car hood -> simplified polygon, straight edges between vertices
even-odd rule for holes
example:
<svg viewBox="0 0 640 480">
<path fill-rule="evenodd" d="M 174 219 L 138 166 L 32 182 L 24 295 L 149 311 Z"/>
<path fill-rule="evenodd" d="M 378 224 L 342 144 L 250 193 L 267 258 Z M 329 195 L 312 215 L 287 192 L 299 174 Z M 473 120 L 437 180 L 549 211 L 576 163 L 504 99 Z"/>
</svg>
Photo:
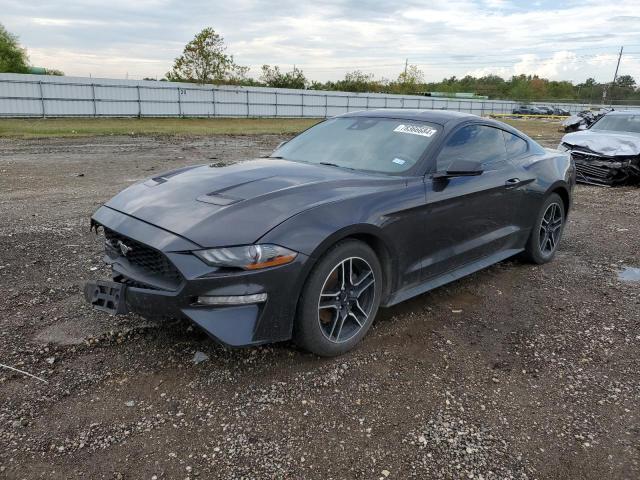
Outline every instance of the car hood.
<svg viewBox="0 0 640 480">
<path fill-rule="evenodd" d="M 607 156 L 631 156 L 640 155 L 640 135 L 631 133 L 626 133 L 607 131 L 586 130 L 567 134 L 563 137 L 562 142 L 572 146 L 585 148 L 595 153 Z"/>
<path fill-rule="evenodd" d="M 258 159 L 221 167 L 203 165 L 185 168 L 166 173 L 128 187 L 105 204 L 108 207 L 181 236 L 203 247 L 212 247 L 254 243 L 270 230 L 292 216 L 321 204 L 338 201 L 358 195 L 373 193 L 404 181 L 398 177 L 375 175 L 328 166 L 308 164 L 277 159 Z"/>
</svg>

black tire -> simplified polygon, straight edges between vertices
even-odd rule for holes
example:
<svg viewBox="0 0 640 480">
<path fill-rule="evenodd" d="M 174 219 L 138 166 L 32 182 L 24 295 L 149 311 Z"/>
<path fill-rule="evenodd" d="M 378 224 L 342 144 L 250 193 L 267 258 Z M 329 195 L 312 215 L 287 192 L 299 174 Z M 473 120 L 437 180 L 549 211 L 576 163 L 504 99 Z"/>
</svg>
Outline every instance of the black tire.
<svg viewBox="0 0 640 480">
<path fill-rule="evenodd" d="M 527 242 L 523 256 L 527 261 L 538 264 L 543 264 L 552 260 L 555 255 L 563 233 L 565 222 L 565 207 L 562 199 L 557 193 L 552 193 L 547 197 L 536 218 L 534 226 Z"/>
<path fill-rule="evenodd" d="M 350 239 L 339 242 L 321 257 L 308 276 L 299 301 L 294 329 L 294 341 L 301 347 L 318 355 L 328 357 L 342 354 L 350 350 L 365 336 L 375 317 L 381 300 L 383 282 L 381 265 L 374 251 L 366 244 L 357 240 Z M 368 285 L 372 278 L 374 284 Z"/>
</svg>

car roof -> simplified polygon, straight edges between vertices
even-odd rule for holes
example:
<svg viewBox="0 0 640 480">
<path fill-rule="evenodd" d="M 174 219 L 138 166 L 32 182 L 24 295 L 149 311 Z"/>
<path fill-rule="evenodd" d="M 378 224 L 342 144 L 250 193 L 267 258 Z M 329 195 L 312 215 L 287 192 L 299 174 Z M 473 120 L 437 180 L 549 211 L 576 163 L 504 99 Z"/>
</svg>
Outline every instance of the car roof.
<svg viewBox="0 0 640 480">
<path fill-rule="evenodd" d="M 529 138 L 523 133 L 508 124 L 495 120 L 489 118 L 467 113 L 443 110 L 415 109 L 377 109 L 373 110 L 363 110 L 350 112 L 336 116 L 335 118 L 368 117 L 402 119 L 429 122 L 452 128 L 457 124 L 470 120 L 476 120 L 480 121 L 484 124 L 490 125 L 524 137 Z"/>
<path fill-rule="evenodd" d="M 605 114 L 608 116 L 609 115 L 636 115 L 640 114 L 640 109 L 636 109 L 636 110 L 632 109 L 629 109 L 625 110 L 613 110 Z"/>
<path fill-rule="evenodd" d="M 413 109 L 377 109 L 373 110 L 366 110 L 350 112 L 337 116 L 340 117 L 370 117 L 387 118 L 402 119 L 431 122 L 443 125 L 452 121 L 459 122 L 466 119 L 481 118 L 475 115 L 459 112 L 443 110 Z"/>
</svg>

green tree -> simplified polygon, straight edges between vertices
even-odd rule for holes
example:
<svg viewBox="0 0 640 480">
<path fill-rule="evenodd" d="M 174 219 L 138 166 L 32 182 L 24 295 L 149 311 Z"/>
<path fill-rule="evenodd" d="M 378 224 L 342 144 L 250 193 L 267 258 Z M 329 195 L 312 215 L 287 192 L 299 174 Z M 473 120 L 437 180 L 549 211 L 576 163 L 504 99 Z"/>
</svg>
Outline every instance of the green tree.
<svg viewBox="0 0 640 480">
<path fill-rule="evenodd" d="M 28 58 L 26 52 L 18 43 L 17 37 L 6 30 L 4 26 L 0 23 L 0 72 L 21 73 L 27 73 L 29 67 L 28 64 Z"/>
<path fill-rule="evenodd" d="M 345 78 L 342 80 L 335 83 L 338 90 L 353 92 L 368 92 L 380 90 L 380 84 L 374 80 L 374 74 L 367 74 L 361 71 L 357 70 L 345 74 Z"/>
<path fill-rule="evenodd" d="M 473 92 L 474 92 L 480 95 L 486 95 L 492 98 L 504 98 L 507 94 L 508 89 L 507 84 L 503 78 L 496 75 L 489 75 L 476 79 L 476 83 Z"/>
<path fill-rule="evenodd" d="M 197 34 L 184 48 L 182 55 L 176 58 L 171 71 L 166 74 L 167 79 L 171 81 L 186 81 L 198 83 L 218 83 L 246 76 L 246 67 L 241 67 L 235 64 L 233 56 L 226 53 L 226 48 L 223 37 L 216 33 L 213 28 L 207 27 Z"/>
<path fill-rule="evenodd" d="M 590 77 L 585 80 L 585 83 L 580 83 L 573 86 L 574 94 L 575 98 L 579 100 L 579 101 L 592 103 L 594 101 L 602 98 L 602 93 L 605 85 L 598 83 L 594 78 Z"/>
<path fill-rule="evenodd" d="M 534 97 L 534 93 L 531 87 L 531 76 L 527 76 L 523 74 L 517 76 L 513 76 L 510 81 L 509 98 L 520 101 L 531 101 Z"/>
<path fill-rule="evenodd" d="M 335 82 L 328 81 L 324 83 L 314 80 L 309 83 L 308 88 L 308 89 L 313 90 L 339 90 L 339 89 L 335 87 Z"/>
<path fill-rule="evenodd" d="M 398 78 L 398 83 L 416 85 L 422 83 L 424 80 L 424 73 L 415 65 L 408 65 L 405 71 L 400 74 Z"/>
<path fill-rule="evenodd" d="M 616 80 L 614 84 L 612 84 L 608 90 L 610 95 L 610 101 L 621 101 L 633 98 L 635 90 L 636 84 L 635 79 L 630 75 L 620 75 Z"/>
<path fill-rule="evenodd" d="M 415 65 L 410 65 L 401 73 L 400 73 L 396 82 L 391 82 L 389 85 L 390 90 L 394 93 L 404 93 L 406 94 L 415 93 L 424 88 L 424 73 Z"/>
<path fill-rule="evenodd" d="M 634 78 L 630 75 L 622 75 L 616 78 L 616 86 L 622 87 L 631 88 L 633 89 L 636 85 L 636 82 Z"/>
<path fill-rule="evenodd" d="M 292 71 L 284 73 L 281 72 L 278 66 L 263 65 L 260 79 L 262 83 L 269 87 L 280 88 L 303 89 L 309 84 L 302 70 L 294 66 Z"/>
<path fill-rule="evenodd" d="M 254 86 L 260 86 L 260 83 L 252 78 L 248 77 L 250 67 L 234 65 L 232 71 L 230 72 L 224 82 L 231 85 Z"/>
</svg>

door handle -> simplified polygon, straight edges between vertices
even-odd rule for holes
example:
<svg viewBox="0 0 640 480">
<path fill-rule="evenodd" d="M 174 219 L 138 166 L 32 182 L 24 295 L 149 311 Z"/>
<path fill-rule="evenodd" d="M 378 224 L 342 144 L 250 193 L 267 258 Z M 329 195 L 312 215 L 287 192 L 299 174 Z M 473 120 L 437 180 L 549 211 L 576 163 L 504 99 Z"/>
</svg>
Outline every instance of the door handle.
<svg viewBox="0 0 640 480">
<path fill-rule="evenodd" d="M 513 187 L 517 186 L 521 183 L 519 178 L 513 178 L 506 180 L 505 185 L 508 187 Z"/>
</svg>

